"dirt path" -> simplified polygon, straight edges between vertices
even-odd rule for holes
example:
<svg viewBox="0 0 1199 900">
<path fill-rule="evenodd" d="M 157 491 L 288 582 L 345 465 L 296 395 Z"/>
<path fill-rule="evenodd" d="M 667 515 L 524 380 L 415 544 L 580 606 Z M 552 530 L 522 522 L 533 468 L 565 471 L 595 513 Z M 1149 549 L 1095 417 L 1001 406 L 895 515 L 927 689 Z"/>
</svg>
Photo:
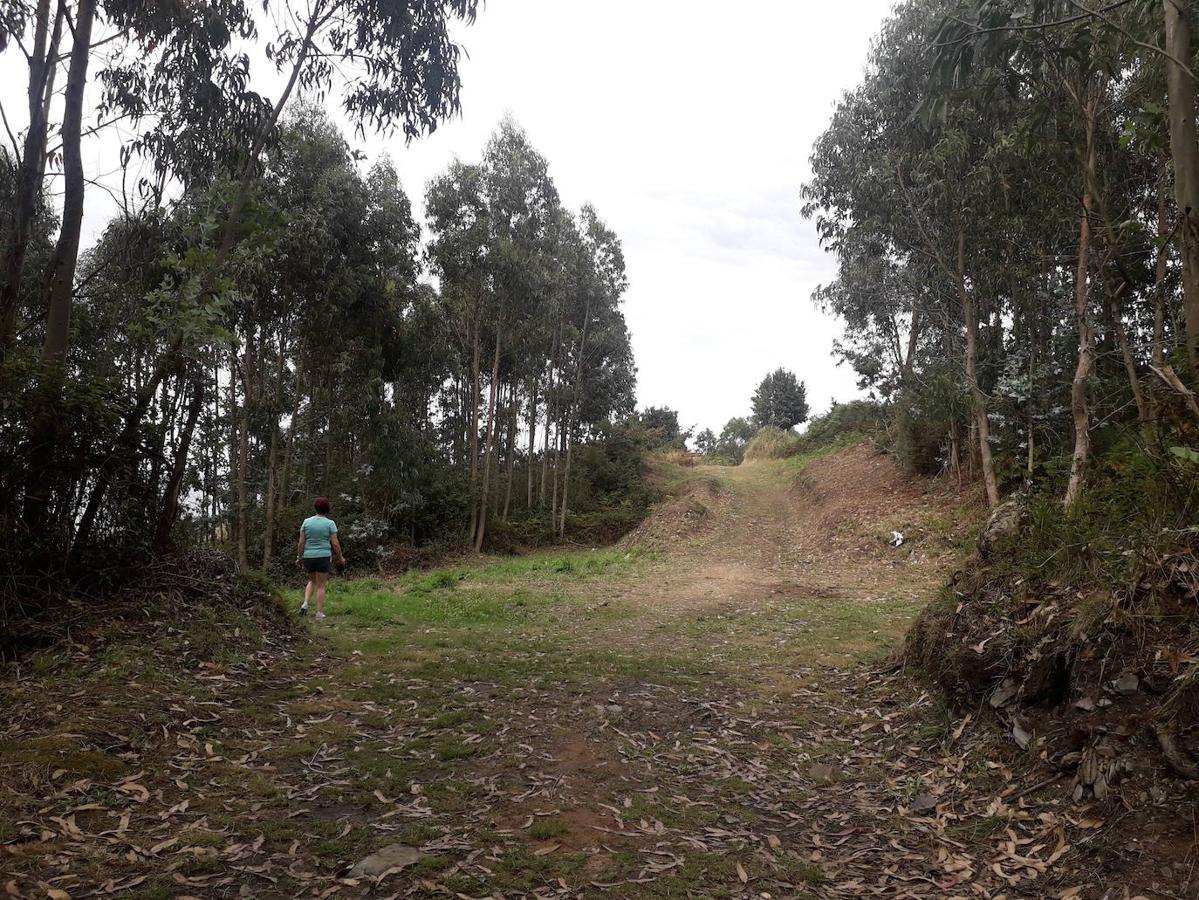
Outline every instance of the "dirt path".
<svg viewBox="0 0 1199 900">
<path fill-rule="evenodd" d="M 0 872 L 11 896 L 241 897 L 1099 897 L 1138 861 L 1136 851 L 1099 840 L 1103 812 L 1064 806 L 1035 756 L 956 715 L 883 664 L 905 627 L 957 559 L 968 513 L 960 498 L 900 478 L 888 461 L 858 447 L 799 469 L 785 464 L 688 470 L 674 498 L 620 548 L 504 560 L 392 581 L 339 583 L 327 625 L 281 659 L 270 647 L 250 659 L 188 649 L 181 670 L 177 642 L 77 655 L 18 681 L 4 708 L 0 770 L 11 799 L 0 801 Z M 416 862 L 381 878 L 349 877 L 350 864 L 397 842 L 420 854 Z M 230 620 L 202 623 L 205 630 L 246 627 Z M 903 546 L 890 546 L 891 531 L 904 532 Z"/>
<path fill-rule="evenodd" d="M 867 495 L 866 503 L 841 502 L 831 508 L 812 486 L 823 482 L 820 470 L 800 481 L 784 466 L 773 464 L 695 468 L 689 476 L 694 488 L 664 510 L 644 528 L 662 557 L 644 579 L 626 589 L 627 600 L 638 607 L 638 619 L 655 618 L 667 624 L 715 609 L 741 609 L 760 614 L 778 610 L 797 599 L 838 600 L 851 604 L 870 603 L 883 596 L 926 597 L 947 571 L 947 547 L 930 547 L 918 553 L 888 545 L 892 530 L 923 522 L 931 509 L 952 509 L 957 498 L 913 490 L 902 509 L 886 509 L 885 499 L 907 486 L 888 461 L 860 447 L 844 455 L 860 480 L 856 487 Z M 812 466 L 819 470 L 832 467 L 823 459 Z"/>
</svg>

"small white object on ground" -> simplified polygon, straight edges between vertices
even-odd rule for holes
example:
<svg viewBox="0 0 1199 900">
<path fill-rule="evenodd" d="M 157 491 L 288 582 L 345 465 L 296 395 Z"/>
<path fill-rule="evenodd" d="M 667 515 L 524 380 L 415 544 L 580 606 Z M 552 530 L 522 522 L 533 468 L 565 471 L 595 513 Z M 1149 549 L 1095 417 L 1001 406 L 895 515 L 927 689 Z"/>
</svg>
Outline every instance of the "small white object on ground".
<svg viewBox="0 0 1199 900">
<path fill-rule="evenodd" d="M 1135 673 L 1127 672 L 1122 674 L 1111 683 L 1117 692 L 1126 695 L 1131 695 L 1138 691 L 1140 682 L 1138 677 Z"/>
<path fill-rule="evenodd" d="M 365 858 L 354 866 L 348 873 L 349 878 L 378 877 L 386 873 L 398 871 L 419 861 L 422 855 L 420 851 L 412 847 L 397 843 L 387 846 Z"/>
<path fill-rule="evenodd" d="M 890 545 L 894 547 L 898 547 L 902 545 L 905 539 L 903 533 L 896 531 L 892 531 L 891 536 Z"/>
</svg>

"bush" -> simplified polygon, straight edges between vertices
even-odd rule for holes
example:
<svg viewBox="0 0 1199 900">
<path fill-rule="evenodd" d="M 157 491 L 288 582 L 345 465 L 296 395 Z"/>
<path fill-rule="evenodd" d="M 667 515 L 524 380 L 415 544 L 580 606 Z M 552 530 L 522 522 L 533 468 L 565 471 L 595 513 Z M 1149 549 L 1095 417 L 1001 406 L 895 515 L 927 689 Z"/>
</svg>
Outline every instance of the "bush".
<svg viewBox="0 0 1199 900">
<path fill-rule="evenodd" d="M 855 400 L 847 403 L 835 403 L 826 414 L 812 417 L 802 438 L 808 449 L 846 440 L 875 435 L 883 429 L 886 419 L 884 409 L 879 403 L 869 400 Z"/>
<path fill-rule="evenodd" d="M 746 447 L 744 457 L 746 462 L 762 460 L 787 458 L 798 454 L 803 448 L 803 441 L 800 435 L 771 426 L 767 426 L 759 431 L 750 441 Z"/>
</svg>

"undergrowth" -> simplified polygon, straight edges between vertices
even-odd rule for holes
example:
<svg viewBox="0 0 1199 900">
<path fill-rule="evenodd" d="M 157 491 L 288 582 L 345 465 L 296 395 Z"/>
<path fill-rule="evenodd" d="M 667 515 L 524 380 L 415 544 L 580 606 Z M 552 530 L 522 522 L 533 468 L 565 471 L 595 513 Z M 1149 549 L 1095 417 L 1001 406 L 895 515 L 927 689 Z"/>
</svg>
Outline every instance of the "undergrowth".
<svg viewBox="0 0 1199 900">
<path fill-rule="evenodd" d="M 1064 719 L 1082 719 L 1080 727 L 1091 731 L 1108 718 L 1166 721 L 1186 729 L 1198 722 L 1194 648 L 1199 648 L 1199 628 L 1195 627 L 1199 588 L 1199 483 L 1184 463 L 1130 449 L 1109 453 L 1095 462 L 1082 497 L 1068 510 L 1062 508 L 1060 494 L 1049 486 L 1017 500 L 1023 508 L 1019 527 L 999 540 L 984 558 L 977 555 L 927 609 L 909 632 L 904 653 L 906 663 L 939 683 L 953 699 L 968 705 L 989 697 L 997 707 L 1036 707 Z M 1122 673 L 1125 688 L 1113 686 Z"/>
<path fill-rule="evenodd" d="M 1110 454 L 1098 461 L 1090 475 L 1086 490 L 1069 510 L 1063 509 L 1059 492 L 1046 487 L 1026 498 L 1027 522 L 1019 534 L 999 544 L 992 563 L 995 574 L 1017 574 L 1037 582 L 1050 581 L 1128 586 L 1148 562 L 1180 540 L 1199 532 L 1199 469 L 1188 472 L 1185 464 L 1154 458 L 1136 449 Z"/>
</svg>

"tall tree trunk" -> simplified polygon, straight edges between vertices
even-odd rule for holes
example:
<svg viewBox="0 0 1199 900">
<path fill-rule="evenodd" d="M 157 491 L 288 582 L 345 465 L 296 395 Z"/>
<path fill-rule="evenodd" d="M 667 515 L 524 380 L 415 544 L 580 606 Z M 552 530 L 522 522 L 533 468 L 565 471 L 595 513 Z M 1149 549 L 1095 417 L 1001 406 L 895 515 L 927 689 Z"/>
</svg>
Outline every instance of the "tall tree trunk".
<svg viewBox="0 0 1199 900">
<path fill-rule="evenodd" d="M 1165 324 L 1167 316 L 1167 300 L 1166 281 L 1168 264 L 1166 246 L 1171 230 L 1169 221 L 1167 197 L 1164 185 L 1167 177 L 1167 163 L 1163 159 L 1157 194 L 1157 236 L 1161 244 L 1156 255 L 1154 271 L 1154 315 L 1151 357 L 1154 365 L 1161 370 L 1165 365 Z"/>
<path fill-rule="evenodd" d="M 204 404 L 206 373 L 202 368 L 197 368 L 192 380 L 192 389 L 185 421 L 179 439 L 171 471 L 164 492 L 152 546 L 155 554 L 163 554 L 169 551 L 171 546 L 171 533 L 178 516 L 180 490 L 186 473 L 188 457 L 196 424 Z"/>
<path fill-rule="evenodd" d="M 91 32 L 96 10 L 96 0 L 80 0 L 76 12 L 61 131 L 63 147 L 64 190 L 60 232 L 46 272 L 47 317 L 42 352 L 42 369 L 37 410 L 25 446 L 25 456 L 29 461 L 26 479 L 23 525 L 27 532 L 41 536 L 44 532 L 52 499 L 56 494 L 62 497 L 64 476 L 59 452 L 62 430 L 65 426 L 62 404 L 71 309 L 83 211 L 85 184 L 81 150 L 83 105 L 90 51 Z M 40 155 L 33 160 L 40 170 Z M 25 251 L 22 247 L 18 254 L 22 260 Z M 19 271 L 14 273 L 19 283 Z"/>
<path fill-rule="evenodd" d="M 1080 496 L 1090 457 L 1089 409 L 1087 396 L 1088 382 L 1094 365 L 1095 339 L 1089 313 L 1088 266 L 1091 233 L 1090 218 L 1094 203 L 1096 159 L 1094 136 L 1098 106 L 1098 94 L 1093 90 L 1088 93 L 1085 105 L 1085 142 L 1083 166 L 1083 189 L 1078 258 L 1075 285 L 1075 316 L 1078 330 L 1079 346 L 1075 373 L 1071 387 L 1071 407 L 1075 437 L 1070 476 L 1064 500 L 1065 508 L 1071 508 Z"/>
<path fill-rule="evenodd" d="M 999 504 L 999 494 L 990 445 L 989 417 L 987 411 L 986 397 L 978 383 L 977 368 L 979 316 L 973 291 L 967 286 L 965 260 L 965 228 L 959 225 L 957 256 L 957 286 L 965 327 L 964 367 L 971 398 L 973 425 L 972 431 L 977 443 L 978 458 L 982 473 L 988 505 L 993 507 Z"/>
<path fill-rule="evenodd" d="M 544 509 L 547 495 L 547 483 L 549 471 L 551 452 L 551 425 L 555 410 L 551 400 L 553 388 L 553 373 L 551 369 L 549 387 L 547 391 L 547 413 L 545 421 L 542 448 L 542 454 L 538 505 L 540 509 Z"/>
<path fill-rule="evenodd" d="M 497 400 L 503 321 L 503 312 L 502 308 L 496 322 L 496 332 L 489 393 L 488 410 L 488 422 L 483 460 L 481 496 L 478 505 L 478 519 L 476 533 L 474 539 L 474 548 L 476 552 L 481 552 L 486 530 L 492 456 L 496 427 Z"/>
<path fill-rule="evenodd" d="M 249 570 L 248 549 L 248 513 L 249 507 L 248 484 L 250 416 L 254 393 L 253 384 L 254 347 L 252 342 L 247 342 L 247 348 L 240 361 L 240 376 L 242 380 L 243 403 L 240 413 L 240 423 L 238 437 L 238 460 L 236 484 L 238 535 L 237 536 L 237 558 L 239 569 L 244 572 Z"/>
<path fill-rule="evenodd" d="M 1151 351 L 1151 363 L 1159 372 L 1165 368 L 1165 325 L 1167 314 L 1167 302 L 1166 279 L 1168 262 L 1167 252 L 1170 230 L 1165 184 L 1168 173 L 1168 162 L 1163 159 L 1157 187 L 1157 234 L 1159 245 L 1155 259 L 1153 297 L 1153 317 Z M 1148 413 L 1151 425 L 1157 425 L 1159 411 L 1156 392 L 1151 390 L 1148 394 Z"/>
<path fill-rule="evenodd" d="M 1174 60 L 1189 64 L 1193 62 L 1191 29 L 1185 0 L 1163 0 L 1164 5 L 1167 97 L 1171 152 L 1174 164 L 1175 198 L 1181 216 L 1183 287 L 1188 360 L 1192 366 L 1199 365 L 1199 138 L 1196 127 L 1196 87 L 1194 77 Z"/>
<path fill-rule="evenodd" d="M 239 363 L 235 349 L 230 354 L 228 391 L 227 398 L 228 425 L 230 438 L 227 444 L 228 455 L 226 487 L 226 511 L 228 519 L 229 542 L 235 547 L 237 542 L 238 524 L 236 493 L 238 449 L 240 445 L 240 423 L 237 399 L 237 387 Z"/>
<path fill-rule="evenodd" d="M 162 381 L 157 416 L 159 427 L 155 429 L 155 437 L 152 451 L 148 454 L 150 458 L 150 466 L 146 484 L 148 491 L 156 500 L 159 495 L 159 483 L 161 476 L 162 466 L 165 461 L 166 447 L 171 436 L 171 429 L 174 422 L 176 410 L 170 391 L 170 379 Z M 187 394 L 187 381 L 182 371 L 177 380 L 178 385 L 177 398 L 180 399 Z"/>
<path fill-rule="evenodd" d="M 219 363 L 216 363 L 211 372 L 205 372 L 207 392 L 211 393 L 211 406 L 207 411 L 205 433 L 202 449 L 205 459 L 206 482 L 204 487 L 205 513 L 209 521 L 208 544 L 215 542 L 219 499 L 218 482 L 219 484 L 218 459 L 220 442 L 214 439 L 218 434 L 220 415 L 220 396 Z"/>
<path fill-rule="evenodd" d="M 957 487 L 961 489 L 963 482 L 963 478 L 960 451 L 960 443 L 958 423 L 956 418 L 951 421 L 948 433 L 949 451 L 949 469 L 951 476 L 955 478 Z"/>
<path fill-rule="evenodd" d="M 1122 320 L 1122 311 L 1113 296 L 1118 292 L 1108 292 L 1104 297 L 1105 312 L 1114 339 L 1120 352 L 1123 364 L 1135 405 L 1138 412 L 1138 421 L 1143 429 L 1148 429 L 1151 419 L 1148 407 Z"/>
<path fill-rule="evenodd" d="M 533 508 L 534 498 L 534 467 L 538 394 L 539 380 L 535 377 L 531 379 L 528 421 L 528 455 L 526 471 L 527 481 L 527 494 L 526 509 L 530 512 Z"/>
<path fill-rule="evenodd" d="M 515 448 L 518 414 L 516 403 L 517 393 L 515 380 L 509 390 L 509 409 L 507 447 L 506 446 L 507 482 L 501 518 L 504 522 L 508 521 L 511 502 L 514 474 Z"/>
<path fill-rule="evenodd" d="M 469 539 L 473 542 L 479 529 L 478 502 L 478 421 L 481 386 L 481 340 L 479 328 L 479 317 L 476 311 L 473 327 L 473 344 L 471 378 L 470 405 L 468 444 L 470 460 L 470 488 L 472 501 Z"/>
<path fill-rule="evenodd" d="M 324 464 L 322 474 L 322 493 L 328 493 L 331 489 L 331 482 L 333 470 L 334 446 L 334 418 L 336 414 L 334 385 L 331 377 L 327 377 L 323 386 L 325 399 L 326 419 Z"/>
<path fill-rule="evenodd" d="M 1034 399 L 1035 395 L 1036 371 L 1035 366 L 1036 360 L 1037 344 L 1030 328 L 1029 345 L 1028 390 L 1028 399 L 1026 405 L 1027 429 L 1026 452 L 1026 473 L 1027 481 L 1031 484 L 1035 467 L 1035 404 Z"/>
<path fill-rule="evenodd" d="M 1093 166 L 1088 162 L 1085 176 L 1091 179 L 1091 194 L 1102 218 L 1107 247 L 1104 259 L 1098 267 L 1102 272 L 1108 261 L 1112 263 L 1121 277 L 1121 283 L 1113 289 L 1110 278 L 1104 277 L 1103 310 L 1107 326 L 1106 340 L 1113 340 L 1120 354 L 1138 415 L 1138 421 L 1143 432 L 1147 432 L 1151 422 L 1151 413 L 1136 368 L 1136 364 L 1124 326 L 1121 298 L 1126 291 L 1135 289 L 1136 282 L 1123 263 L 1118 229 L 1111 215 L 1096 172 L 1092 171 Z"/>
<path fill-rule="evenodd" d="M 48 307 L 42 355 L 43 363 L 54 372 L 64 365 L 69 342 L 70 319 L 84 205 L 85 185 L 81 148 L 84 96 L 91 49 L 91 35 L 96 9 L 96 0 L 79 0 L 74 21 L 74 35 L 65 92 L 62 131 L 64 191 L 60 233 L 48 267 Z"/>
<path fill-rule="evenodd" d="M 569 419 L 564 430 L 565 458 L 563 476 L 562 499 L 558 524 L 558 537 L 560 541 L 564 536 L 568 510 L 569 481 L 571 469 L 573 442 L 572 437 L 572 423 Z"/>
<path fill-rule="evenodd" d="M 554 447 L 552 468 L 550 473 L 552 485 L 551 512 L 551 529 L 555 526 L 558 508 L 560 460 L 561 456 L 562 424 L 560 419 L 555 421 Z"/>
<path fill-rule="evenodd" d="M 563 482 L 562 503 L 558 531 L 559 539 L 564 537 L 568 508 L 568 494 L 572 455 L 574 422 L 577 411 L 581 408 L 583 396 L 583 376 L 590 319 L 591 296 L 588 292 L 584 310 L 584 321 L 581 333 L 572 402 L 568 407 L 565 434 L 566 456 Z"/>
<path fill-rule="evenodd" d="M 290 483 L 294 457 L 295 436 L 298 429 L 298 424 L 302 394 L 297 383 L 294 401 L 285 444 L 284 457 L 280 477 L 280 484 L 276 499 L 277 517 L 285 510 L 290 502 Z"/>
<path fill-rule="evenodd" d="M 0 286 L 0 359 L 10 350 L 16 340 L 16 313 L 19 302 L 24 261 L 31 238 L 38 194 L 41 184 L 42 162 L 45 156 L 48 126 L 46 106 L 46 92 L 55 67 L 53 63 L 57 42 L 51 39 L 49 19 L 50 0 L 39 0 L 34 17 L 34 38 L 32 51 L 28 59 L 29 79 L 27 91 L 29 121 L 23 143 L 21 159 L 17 170 L 13 220 L 3 260 L 4 279 Z M 61 5 L 57 22 L 61 23 Z"/>
<path fill-rule="evenodd" d="M 277 421 L 272 427 L 268 451 L 265 498 L 263 508 L 264 517 L 263 548 L 261 569 L 264 574 L 268 571 L 273 553 L 273 542 L 275 519 L 277 479 L 278 475 L 278 453 L 279 431 Z"/>
<path fill-rule="evenodd" d="M 276 501 L 279 475 L 277 458 L 280 435 L 280 418 L 283 400 L 282 396 L 285 366 L 285 349 L 282 334 L 279 339 L 278 363 L 276 376 L 268 459 L 264 508 L 264 522 L 262 572 L 267 573 L 273 553 L 273 540 L 276 511 Z"/>
<path fill-rule="evenodd" d="M 546 486 L 550 461 L 550 439 L 551 423 L 555 418 L 557 407 L 554 392 L 558 367 L 558 359 L 561 348 L 565 317 L 565 303 L 559 303 L 559 319 L 555 330 L 554 347 L 551 354 L 546 395 L 547 412 L 545 425 L 539 501 L 539 508 L 544 509 L 547 492 Z M 554 486 L 554 503 L 551 509 L 551 523 L 556 505 L 556 480 Z"/>
</svg>

